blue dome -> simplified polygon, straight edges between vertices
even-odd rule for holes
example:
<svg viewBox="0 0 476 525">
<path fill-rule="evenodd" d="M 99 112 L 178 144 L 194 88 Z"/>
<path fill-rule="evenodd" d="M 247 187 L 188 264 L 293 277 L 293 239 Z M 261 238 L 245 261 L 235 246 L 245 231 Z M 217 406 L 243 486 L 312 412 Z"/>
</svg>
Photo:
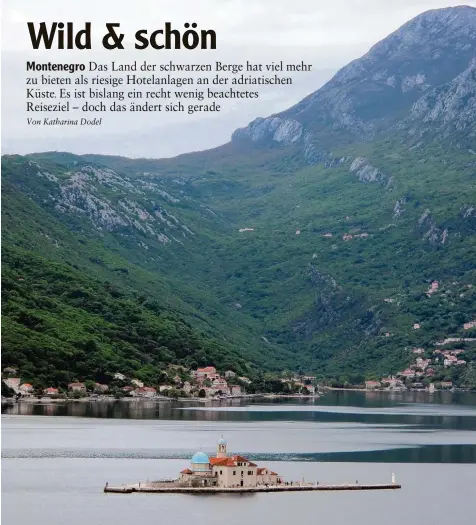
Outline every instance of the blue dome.
<svg viewBox="0 0 476 525">
<path fill-rule="evenodd" d="M 227 443 L 227 441 L 222 437 L 218 440 L 217 444 L 218 442 L 218 445 L 226 445 Z"/>
<path fill-rule="evenodd" d="M 201 452 L 197 452 L 192 456 L 191 463 L 194 464 L 209 464 L 209 457 L 205 452 L 199 451 Z"/>
</svg>

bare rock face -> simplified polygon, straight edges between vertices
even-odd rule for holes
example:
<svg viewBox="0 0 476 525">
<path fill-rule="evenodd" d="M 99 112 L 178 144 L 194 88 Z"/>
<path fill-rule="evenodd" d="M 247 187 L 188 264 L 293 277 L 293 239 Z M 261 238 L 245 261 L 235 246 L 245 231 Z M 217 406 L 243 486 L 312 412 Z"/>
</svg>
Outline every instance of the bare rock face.
<svg viewBox="0 0 476 525">
<path fill-rule="evenodd" d="M 413 104 L 407 122 L 422 131 L 430 131 L 448 137 L 454 133 L 465 132 L 471 137 L 476 137 L 476 57 L 469 64 L 468 68 L 448 83 L 433 89 Z"/>
<path fill-rule="evenodd" d="M 393 211 L 393 218 L 397 218 L 403 215 L 405 210 L 404 205 L 405 207 L 406 202 L 406 198 L 404 197 L 396 201 Z"/>
<path fill-rule="evenodd" d="M 362 157 L 356 157 L 350 166 L 349 171 L 353 173 L 355 172 L 361 182 L 382 182 L 386 180 L 386 176 L 377 168 L 371 165 L 368 160 Z"/>
<path fill-rule="evenodd" d="M 419 218 L 417 222 L 416 229 L 423 232 L 422 238 L 427 241 L 434 246 L 439 244 L 443 245 L 448 242 L 449 233 L 450 233 L 448 228 L 443 229 L 438 227 L 435 220 L 432 216 L 429 209 L 426 209 L 422 215 Z"/>
<path fill-rule="evenodd" d="M 138 232 L 163 244 L 174 242 L 183 243 L 178 237 L 186 238 L 196 234 L 186 225 L 180 223 L 177 218 L 160 203 L 155 200 L 156 197 L 168 204 L 176 204 L 181 200 L 162 190 L 158 184 L 138 178 L 134 184 L 127 178 L 118 174 L 111 169 L 86 166 L 68 173 L 61 179 L 51 174 L 35 163 L 36 175 L 51 182 L 49 197 L 58 213 L 71 215 L 89 221 L 96 230 L 108 232 Z M 140 246 L 148 250 L 147 244 L 141 241 Z"/>
<path fill-rule="evenodd" d="M 278 117 L 271 117 L 269 118 L 259 118 L 255 120 L 246 127 L 236 130 L 233 134 L 232 139 L 248 139 L 252 141 L 257 141 L 269 139 L 284 145 L 290 145 L 296 143 L 302 138 L 303 132 L 303 127 L 298 121 L 292 120 L 282 119 Z"/>
<path fill-rule="evenodd" d="M 422 91 L 427 90 L 431 85 L 425 82 L 426 76 L 424 73 L 417 73 L 416 75 L 404 77 L 401 82 L 401 91 L 406 92 L 415 89 Z"/>
<path fill-rule="evenodd" d="M 464 205 L 461 210 L 463 215 L 463 218 L 476 217 L 476 206 L 468 205 Z"/>
</svg>

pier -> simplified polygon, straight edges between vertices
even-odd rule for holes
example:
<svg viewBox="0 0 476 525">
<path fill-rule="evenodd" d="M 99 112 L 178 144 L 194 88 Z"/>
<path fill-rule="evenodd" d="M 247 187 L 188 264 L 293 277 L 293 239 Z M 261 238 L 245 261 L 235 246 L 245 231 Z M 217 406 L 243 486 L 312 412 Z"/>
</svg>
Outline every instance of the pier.
<svg viewBox="0 0 476 525">
<path fill-rule="evenodd" d="M 104 493 L 112 493 L 129 494 L 138 492 L 145 493 L 171 493 L 194 494 L 208 494 L 231 493 L 239 494 L 264 492 L 268 493 L 275 492 L 327 491 L 375 490 L 394 490 L 401 489 L 401 485 L 395 483 L 385 484 L 349 484 L 331 485 L 304 483 L 299 483 L 249 487 L 183 487 L 175 485 L 171 483 L 150 482 L 126 485 L 114 486 L 104 486 Z"/>
</svg>

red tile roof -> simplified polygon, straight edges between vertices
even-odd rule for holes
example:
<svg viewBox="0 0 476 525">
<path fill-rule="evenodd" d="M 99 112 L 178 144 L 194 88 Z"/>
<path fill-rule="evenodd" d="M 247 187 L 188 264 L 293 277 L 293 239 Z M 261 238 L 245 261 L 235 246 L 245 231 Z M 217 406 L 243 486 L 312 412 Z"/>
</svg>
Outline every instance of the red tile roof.
<svg viewBox="0 0 476 525">
<path fill-rule="evenodd" d="M 212 366 L 207 366 L 209 367 L 199 368 L 198 367 L 197 372 L 209 372 L 214 373 L 216 372 L 216 368 Z"/>
<path fill-rule="evenodd" d="M 231 457 L 235 462 L 245 462 L 249 463 L 249 466 L 257 466 L 257 465 L 246 458 L 242 456 L 236 455 L 235 455 Z"/>
<path fill-rule="evenodd" d="M 212 457 L 214 458 L 210 458 L 210 464 L 216 466 L 236 466 L 236 463 L 230 458 L 220 458 Z"/>
<path fill-rule="evenodd" d="M 256 464 L 250 461 L 246 458 L 238 455 L 233 456 L 224 458 L 210 457 L 210 465 L 221 466 L 238 466 L 237 464 L 238 462 L 242 463 L 246 463 L 251 467 L 257 466 Z"/>
<path fill-rule="evenodd" d="M 183 470 L 180 472 L 183 474 L 193 474 L 193 472 L 189 469 L 188 468 Z"/>
</svg>

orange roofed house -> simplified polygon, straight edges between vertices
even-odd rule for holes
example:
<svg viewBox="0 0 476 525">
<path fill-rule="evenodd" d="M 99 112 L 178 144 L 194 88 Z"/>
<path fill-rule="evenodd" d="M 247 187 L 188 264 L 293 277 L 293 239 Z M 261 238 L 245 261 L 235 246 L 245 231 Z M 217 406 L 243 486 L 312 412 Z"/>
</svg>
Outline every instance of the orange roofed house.
<svg viewBox="0 0 476 525">
<path fill-rule="evenodd" d="M 208 378 L 208 379 L 212 380 L 217 378 L 218 376 L 217 372 L 215 367 L 211 366 L 207 366 L 209 367 L 199 368 L 192 374 L 198 379 L 196 380 L 201 381 Z"/>
<path fill-rule="evenodd" d="M 180 473 L 180 480 L 181 484 L 188 486 L 224 487 L 228 488 L 249 487 L 255 487 L 261 485 L 276 485 L 281 482 L 281 478 L 274 472 L 266 468 L 259 468 L 257 465 L 246 458 L 238 455 L 228 456 L 226 449 L 227 443 L 222 437 L 217 444 L 217 453 L 215 457 L 209 457 L 206 453 L 201 451 L 194 454 L 191 460 L 191 466 Z"/>
</svg>

